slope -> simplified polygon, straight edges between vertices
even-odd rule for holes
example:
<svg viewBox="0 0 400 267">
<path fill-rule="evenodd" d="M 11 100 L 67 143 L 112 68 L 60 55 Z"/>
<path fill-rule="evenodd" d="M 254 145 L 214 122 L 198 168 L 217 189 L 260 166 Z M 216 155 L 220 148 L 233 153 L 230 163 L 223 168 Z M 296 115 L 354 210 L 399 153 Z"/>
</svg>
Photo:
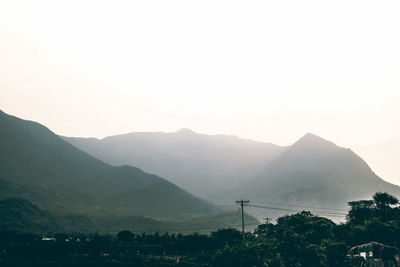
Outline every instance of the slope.
<svg viewBox="0 0 400 267">
<path fill-rule="evenodd" d="M 122 230 L 128 229 L 135 233 L 147 233 L 162 232 L 177 233 L 207 233 L 222 228 L 228 227 L 240 229 L 241 223 L 240 217 L 234 212 L 223 212 L 210 216 L 202 216 L 192 219 L 184 221 L 161 220 L 157 220 L 147 217 L 135 215 L 130 215 L 118 217 L 112 216 L 65 214 L 56 214 L 49 211 L 45 211 L 28 201 L 20 198 L 7 198 L 0 200 L 0 231 L 11 231 L 31 233 L 111 233 L 115 234 Z M 253 217 L 246 215 L 246 222 L 249 230 L 258 225 L 258 221 Z"/>
<path fill-rule="evenodd" d="M 49 210 L 56 213 L 63 212 L 123 216 L 136 214 L 161 218 L 175 218 L 198 215 L 203 215 L 214 212 L 218 209 L 212 204 L 194 196 L 162 178 L 144 172 L 137 168 L 127 166 L 113 167 L 92 157 L 63 140 L 45 127 L 37 123 L 16 118 L 0 111 L 0 185 L 1 199 L 12 197 L 23 197 L 42 209 Z"/>
<path fill-rule="evenodd" d="M 386 182 L 376 175 L 362 159 L 349 149 L 341 148 L 330 142 L 312 134 L 307 134 L 273 161 L 265 171 L 251 181 L 226 194 L 225 201 L 232 201 L 238 198 L 242 198 L 264 202 L 276 207 L 299 206 L 347 209 L 347 201 L 369 198 L 374 193 L 378 191 L 388 192 L 400 197 L 400 187 Z M 273 217 L 277 214 L 288 213 L 284 211 L 263 210 L 263 215 Z"/>
</svg>

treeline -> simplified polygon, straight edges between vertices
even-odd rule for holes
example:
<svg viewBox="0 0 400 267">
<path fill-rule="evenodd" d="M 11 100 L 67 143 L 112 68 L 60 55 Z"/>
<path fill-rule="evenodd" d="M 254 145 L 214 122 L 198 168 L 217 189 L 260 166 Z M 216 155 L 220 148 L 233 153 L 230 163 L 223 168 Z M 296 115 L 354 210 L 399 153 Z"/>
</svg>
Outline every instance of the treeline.
<svg viewBox="0 0 400 267">
<path fill-rule="evenodd" d="M 393 247 L 398 247 L 400 238 L 400 214 L 399 201 L 394 197 L 386 193 L 376 193 L 371 200 L 362 200 L 349 203 L 350 207 L 347 217 L 347 223 L 337 224 L 326 218 L 316 216 L 306 211 L 278 218 L 276 222 L 259 225 L 253 233 L 246 233 L 243 241 L 240 232 L 234 229 L 221 229 L 208 235 L 196 234 L 187 235 L 162 233 L 146 234 L 135 234 L 129 231 L 121 231 L 116 235 L 57 234 L 50 236 L 10 232 L 0 232 L 0 266 L 7 266 L 196 266 L 254 266 L 271 267 L 296 266 L 300 267 L 327 266 L 349 267 L 362 265 L 363 257 L 348 257 L 350 247 L 374 241 Z M 383 260 L 396 262 L 393 254 L 380 255 Z"/>
</svg>

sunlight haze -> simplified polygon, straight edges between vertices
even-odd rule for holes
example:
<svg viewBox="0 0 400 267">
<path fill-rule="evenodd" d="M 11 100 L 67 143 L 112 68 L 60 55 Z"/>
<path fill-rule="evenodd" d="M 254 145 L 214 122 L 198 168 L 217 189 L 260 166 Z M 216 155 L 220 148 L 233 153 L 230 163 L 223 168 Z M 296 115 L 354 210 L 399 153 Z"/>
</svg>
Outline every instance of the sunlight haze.
<svg viewBox="0 0 400 267">
<path fill-rule="evenodd" d="M 400 1 L 188 1 L 1 1 L 0 6 L 0 109 L 10 114 L 42 123 L 61 136 L 102 137 L 130 132 L 154 131 L 173 132 L 185 127 L 199 133 L 236 135 L 242 138 L 274 143 L 289 146 L 306 133 L 311 132 L 342 146 L 351 148 L 362 156 L 375 172 L 387 181 L 400 184 L 400 169 L 395 158 L 400 148 L 399 141 L 387 142 L 400 139 Z M 373 148 L 382 143 L 378 159 Z"/>
</svg>

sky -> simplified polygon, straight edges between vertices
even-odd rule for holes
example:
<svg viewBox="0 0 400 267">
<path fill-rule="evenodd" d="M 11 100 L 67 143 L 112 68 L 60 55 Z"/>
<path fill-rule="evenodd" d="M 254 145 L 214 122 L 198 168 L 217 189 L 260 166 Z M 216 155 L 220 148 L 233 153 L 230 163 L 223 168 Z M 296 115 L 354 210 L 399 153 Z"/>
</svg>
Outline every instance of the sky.
<svg viewBox="0 0 400 267">
<path fill-rule="evenodd" d="M 172 132 L 182 128 L 189 128 L 199 133 L 236 135 L 243 138 L 275 143 L 281 145 L 290 145 L 306 133 L 311 132 L 359 153 L 375 171 L 389 181 L 400 184 L 400 169 L 392 153 L 385 154 L 386 149 L 394 150 L 390 142 L 400 138 L 400 8 L 400 1 L 217 1 L 83 1 L 31 1 L 5 0 L 0 2 L 0 109 L 15 116 L 40 122 L 58 134 L 67 136 L 102 137 L 129 132 L 146 131 Z M 379 146 L 382 157 L 374 157 Z"/>
</svg>

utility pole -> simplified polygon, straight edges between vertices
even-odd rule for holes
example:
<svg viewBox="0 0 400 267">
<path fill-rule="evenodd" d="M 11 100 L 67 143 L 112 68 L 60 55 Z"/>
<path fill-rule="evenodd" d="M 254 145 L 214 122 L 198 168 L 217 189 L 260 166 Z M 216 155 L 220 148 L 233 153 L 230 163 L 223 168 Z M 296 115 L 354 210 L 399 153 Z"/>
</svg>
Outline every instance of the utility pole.
<svg viewBox="0 0 400 267">
<path fill-rule="evenodd" d="M 244 240 L 244 204 L 246 204 L 250 202 L 249 200 L 239 200 L 241 201 L 236 201 L 236 204 L 240 204 L 242 213 L 242 240 Z"/>
</svg>

